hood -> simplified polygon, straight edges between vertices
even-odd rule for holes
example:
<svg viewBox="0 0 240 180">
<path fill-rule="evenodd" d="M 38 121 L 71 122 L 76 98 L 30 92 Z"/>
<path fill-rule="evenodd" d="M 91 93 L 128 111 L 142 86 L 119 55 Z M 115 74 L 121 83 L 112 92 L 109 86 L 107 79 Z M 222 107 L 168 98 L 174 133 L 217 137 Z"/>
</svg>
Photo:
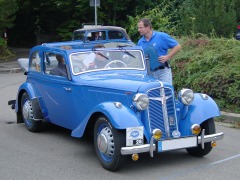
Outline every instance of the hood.
<svg viewBox="0 0 240 180">
<path fill-rule="evenodd" d="M 159 82 L 157 80 L 150 76 L 142 74 L 138 74 L 134 73 L 132 74 L 128 72 L 110 73 L 106 73 L 106 70 L 104 74 L 100 74 L 88 73 L 77 76 L 76 81 L 82 85 L 89 86 L 94 86 L 100 88 L 109 88 L 119 90 L 134 92 L 137 92 L 142 85 L 147 84 L 155 84 L 159 86 Z"/>
</svg>

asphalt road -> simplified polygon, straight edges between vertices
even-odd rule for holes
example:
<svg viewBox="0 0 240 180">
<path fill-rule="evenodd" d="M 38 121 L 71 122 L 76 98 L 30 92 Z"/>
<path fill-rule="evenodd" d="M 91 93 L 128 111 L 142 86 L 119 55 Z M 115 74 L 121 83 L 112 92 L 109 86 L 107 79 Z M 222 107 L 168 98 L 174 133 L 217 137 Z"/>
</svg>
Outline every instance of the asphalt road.
<svg viewBox="0 0 240 180">
<path fill-rule="evenodd" d="M 94 152 L 92 141 L 86 138 L 81 139 L 77 139 L 70 136 L 71 131 L 46 123 L 42 132 L 36 133 L 32 133 L 26 130 L 24 124 L 16 124 L 16 117 L 14 112 L 7 104 L 8 100 L 15 99 L 18 87 L 27 78 L 21 73 L 14 73 L 12 74 L 0 74 L 0 179 L 3 180 L 55 180 L 87 180 L 102 179 L 106 180 L 111 179 L 119 179 L 124 180 L 133 179 L 144 180 L 148 179 L 169 180 L 204 180 L 202 179 L 211 180 L 235 180 L 240 178 L 240 129 L 236 129 L 216 124 L 217 133 L 223 131 L 225 135 L 224 139 L 218 142 L 218 146 L 214 148 L 210 154 L 202 158 L 193 157 L 187 154 L 185 150 L 181 150 L 159 154 L 152 158 L 147 154 L 140 154 L 140 160 L 134 163 L 129 157 L 122 169 L 116 172 L 109 172 L 102 168 Z"/>
</svg>

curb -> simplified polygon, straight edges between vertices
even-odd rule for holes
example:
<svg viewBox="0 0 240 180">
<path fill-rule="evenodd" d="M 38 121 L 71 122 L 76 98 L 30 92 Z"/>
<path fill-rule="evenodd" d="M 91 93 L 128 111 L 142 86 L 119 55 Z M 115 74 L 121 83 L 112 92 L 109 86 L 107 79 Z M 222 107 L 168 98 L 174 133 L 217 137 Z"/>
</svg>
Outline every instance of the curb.
<svg viewBox="0 0 240 180">
<path fill-rule="evenodd" d="M 22 69 L 20 68 L 14 68 L 10 69 L 2 69 L 0 70 L 0 74 L 5 74 L 14 73 L 18 73 L 22 72 Z"/>
<path fill-rule="evenodd" d="M 234 122 L 232 121 L 236 122 L 240 122 L 240 114 L 233 113 L 223 112 L 225 111 L 220 111 L 222 117 L 226 119 L 227 121 Z"/>
</svg>

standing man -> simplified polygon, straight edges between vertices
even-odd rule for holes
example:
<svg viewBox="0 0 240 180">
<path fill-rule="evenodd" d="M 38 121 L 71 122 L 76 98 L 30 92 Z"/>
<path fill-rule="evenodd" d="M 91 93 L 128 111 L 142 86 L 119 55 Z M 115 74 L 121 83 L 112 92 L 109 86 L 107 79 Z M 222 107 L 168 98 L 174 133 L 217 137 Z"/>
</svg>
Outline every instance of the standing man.
<svg viewBox="0 0 240 180">
<path fill-rule="evenodd" d="M 156 62 L 157 60 L 159 64 L 163 64 L 163 66 L 161 66 L 155 67 L 150 69 L 150 74 L 151 74 L 157 79 L 161 81 L 167 82 L 172 85 L 172 74 L 170 66 L 169 61 L 181 48 L 180 44 L 174 39 L 166 33 L 162 32 L 153 31 L 152 27 L 151 22 L 149 19 L 145 18 L 139 20 L 138 25 L 138 31 L 142 37 L 138 42 L 137 45 L 142 46 L 145 52 L 149 47 L 151 47 L 156 51 L 158 58 L 159 59 L 155 59 Z M 150 57 L 150 65 L 154 63 L 152 59 Z M 168 53 L 169 48 L 170 49 L 172 50 Z"/>
</svg>

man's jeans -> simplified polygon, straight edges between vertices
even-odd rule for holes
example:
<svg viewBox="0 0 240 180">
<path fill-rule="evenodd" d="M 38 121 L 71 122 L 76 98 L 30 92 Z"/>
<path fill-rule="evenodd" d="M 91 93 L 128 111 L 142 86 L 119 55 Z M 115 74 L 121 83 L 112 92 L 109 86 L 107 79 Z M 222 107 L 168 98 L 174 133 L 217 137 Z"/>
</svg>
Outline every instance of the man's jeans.
<svg viewBox="0 0 240 180">
<path fill-rule="evenodd" d="M 160 81 L 166 82 L 172 85 L 172 75 L 171 68 L 165 67 L 164 69 L 160 69 L 155 71 L 150 71 L 150 75 L 152 75 L 152 76 Z"/>
</svg>

